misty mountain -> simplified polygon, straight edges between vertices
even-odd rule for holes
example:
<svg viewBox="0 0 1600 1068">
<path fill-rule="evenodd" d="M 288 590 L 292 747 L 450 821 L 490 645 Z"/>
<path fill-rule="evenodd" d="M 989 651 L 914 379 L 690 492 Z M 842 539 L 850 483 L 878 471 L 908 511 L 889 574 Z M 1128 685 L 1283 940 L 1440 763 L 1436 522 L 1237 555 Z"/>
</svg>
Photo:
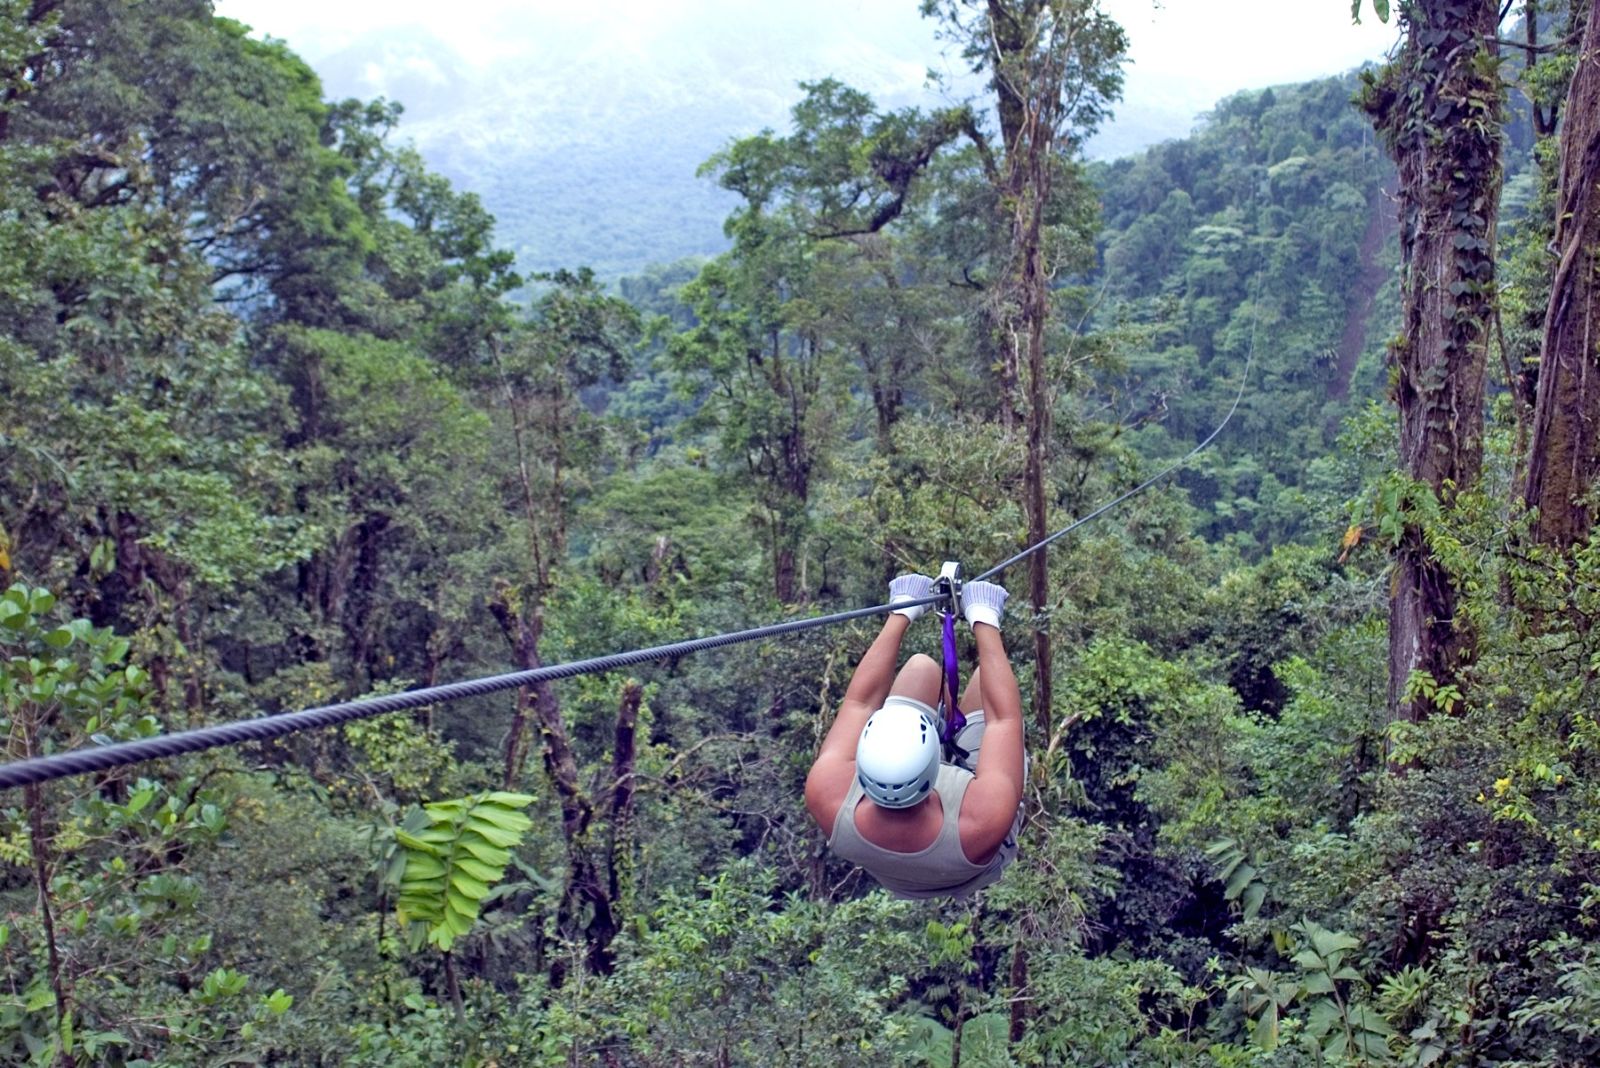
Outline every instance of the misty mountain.
<svg viewBox="0 0 1600 1068">
<path fill-rule="evenodd" d="M 834 76 L 871 94 L 880 106 L 936 105 L 978 88 L 957 61 L 944 59 L 928 25 L 889 18 L 819 21 L 797 7 L 738 34 L 708 35 L 665 23 L 638 27 L 636 32 L 598 36 L 591 25 L 553 21 L 504 27 L 519 43 L 513 56 L 476 63 L 419 27 L 375 28 L 313 61 L 330 95 L 397 99 L 406 107 L 399 136 L 414 141 L 432 166 L 459 187 L 479 194 L 497 219 L 500 244 L 513 249 L 526 272 L 587 265 L 608 279 L 688 256 L 715 254 L 726 246 L 721 226 L 735 199 L 695 173 L 699 165 L 731 140 L 767 128 L 784 130 L 801 81 Z M 1118 156 L 1187 132 L 1206 103 L 1178 103 L 1121 108 L 1118 117 L 1090 146 L 1091 156 Z M 929 89 L 927 78 L 930 59 L 952 89 Z"/>
</svg>

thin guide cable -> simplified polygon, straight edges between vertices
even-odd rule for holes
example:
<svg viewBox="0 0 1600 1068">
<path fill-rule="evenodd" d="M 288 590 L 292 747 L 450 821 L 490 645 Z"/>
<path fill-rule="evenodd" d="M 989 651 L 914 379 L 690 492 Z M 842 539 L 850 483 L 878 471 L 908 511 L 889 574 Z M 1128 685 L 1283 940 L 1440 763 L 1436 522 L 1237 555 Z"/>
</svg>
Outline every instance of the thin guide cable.
<svg viewBox="0 0 1600 1068">
<path fill-rule="evenodd" d="M 1146 480 L 1070 524 L 975 577 L 974 581 L 986 580 L 1056 541 L 1122 503 L 1142 493 L 1181 468 L 1211 444 L 1231 421 L 1243 397 L 1255 354 L 1257 317 L 1253 315 L 1247 358 L 1233 402 L 1223 419 L 1203 440 L 1182 457 Z M 1256 296 L 1259 300 L 1259 276 Z"/>
</svg>

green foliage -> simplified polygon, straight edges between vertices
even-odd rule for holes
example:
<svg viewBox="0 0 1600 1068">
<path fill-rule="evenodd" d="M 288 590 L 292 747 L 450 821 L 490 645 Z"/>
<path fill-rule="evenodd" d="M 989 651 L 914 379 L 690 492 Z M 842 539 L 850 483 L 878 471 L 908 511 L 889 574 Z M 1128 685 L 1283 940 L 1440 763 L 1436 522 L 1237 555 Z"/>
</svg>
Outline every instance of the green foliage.
<svg viewBox="0 0 1600 1068">
<path fill-rule="evenodd" d="M 1301 982 L 1304 993 L 1316 996 L 1307 1002 L 1306 1039 L 1320 1044 L 1320 1055 L 1331 1060 L 1346 1060 L 1359 1063 L 1388 1055 L 1387 1038 L 1395 1032 L 1381 1016 L 1368 1006 L 1348 1004 L 1341 994 L 1341 983 L 1362 984 L 1362 975 L 1346 962 L 1350 951 L 1360 947 L 1360 941 L 1344 934 L 1329 931 L 1306 919 L 1292 928 L 1304 938 L 1304 947 L 1293 954 L 1292 961 L 1301 968 Z"/>
<path fill-rule="evenodd" d="M 698 278 L 683 287 L 681 298 L 694 314 L 696 325 L 670 340 L 666 354 L 683 394 L 702 401 L 689 427 L 715 431 L 723 459 L 749 470 L 768 525 L 776 532 L 775 550 L 793 555 L 799 548 L 812 481 L 818 474 L 828 434 L 836 427 L 842 368 L 838 350 L 820 335 L 814 280 L 818 265 L 809 254 L 804 237 L 754 211 L 737 224 L 735 251 L 703 268 Z"/>
<path fill-rule="evenodd" d="M 1387 23 L 1390 15 L 1390 0 L 1371 0 L 1372 9 L 1380 21 Z M 1351 15 L 1353 22 L 1359 23 L 1363 5 L 1362 0 L 1352 0 Z"/>
<path fill-rule="evenodd" d="M 1360 947 L 1360 940 L 1305 920 L 1291 927 L 1298 940 L 1284 934 L 1277 937 L 1291 953 L 1298 975 L 1285 975 L 1252 967 L 1228 983 L 1231 996 L 1237 999 L 1249 1018 L 1252 1042 L 1264 1052 L 1273 1053 L 1289 1034 L 1311 1049 L 1316 1063 L 1360 1065 L 1392 1064 L 1390 1040 L 1397 1032 L 1368 999 L 1362 974 L 1349 964 L 1349 954 Z M 1403 1001 L 1391 983 L 1385 996 L 1393 1005 Z"/>
<path fill-rule="evenodd" d="M 396 909 L 414 952 L 428 943 L 448 953 L 457 939 L 467 935 L 478 918 L 479 908 L 493 886 L 503 878 L 513 851 L 532 822 L 520 811 L 535 800 L 531 795 L 495 791 L 457 800 L 431 803 L 412 813 L 394 835 L 402 848 L 392 863 L 389 878 L 397 890 Z"/>
<path fill-rule="evenodd" d="M 4 692 L 3 725 L 38 741 L 42 751 L 74 747 L 97 735 L 110 742 L 150 736 L 160 730 L 154 719 L 137 714 L 150 677 L 139 666 L 124 663 L 130 644 L 83 618 L 55 625 L 51 618 L 57 599 L 48 591 L 15 582 L 0 597 L 0 647 L 7 657 L 0 665 L 0 686 Z"/>
<path fill-rule="evenodd" d="M 1555 1032 L 1564 1044 L 1570 1043 L 1577 1049 L 1591 1051 L 1600 1046 L 1600 1030 L 1596 1026 L 1596 1000 L 1600 993 L 1600 972 L 1596 971 L 1595 947 L 1569 934 L 1563 934 L 1537 947 L 1536 952 L 1540 961 L 1553 965 L 1556 971 L 1554 995 L 1532 999 L 1511 1012 L 1510 1019 L 1520 1031 L 1535 1035 L 1545 1032 Z"/>
<path fill-rule="evenodd" d="M 1023 1064 L 1056 1064 L 1080 1057 L 1092 1063 L 1161 1063 L 1154 1048 L 1164 1025 L 1175 1024 L 1181 1028 L 1198 1003 L 1197 990 L 1184 984 L 1177 972 L 1163 962 L 1147 959 L 1121 960 L 1109 955 L 1094 955 L 1066 950 L 1030 962 L 1030 982 L 1047 995 L 1023 1041 L 1013 1046 L 1013 1062 Z"/>
<path fill-rule="evenodd" d="M 1364 400 L 1381 396 L 1383 340 L 1394 328 L 1389 207 L 1379 191 L 1389 176 L 1362 118 L 1349 106 L 1354 77 L 1235 95 L 1217 105 L 1193 138 L 1090 169 L 1105 201 L 1103 282 L 1111 298 L 1096 318 L 1140 324 L 1150 336 L 1114 374 L 1102 376 L 1100 388 L 1130 423 L 1157 422 L 1140 435 L 1141 452 L 1175 457 L 1208 432 L 1237 390 L 1247 352 L 1255 352 L 1253 380 L 1227 433 L 1206 461 L 1181 479 L 1195 504 L 1211 517 L 1205 532 L 1213 538 L 1229 537 L 1249 553 L 1315 532 L 1316 513 L 1301 496 L 1308 484 L 1306 459 L 1330 451 L 1344 418 Z"/>
<path fill-rule="evenodd" d="M 1444 499 L 1395 475 L 1380 353 L 1395 317 L 1381 165 L 1345 78 L 1225 99 L 1192 137 L 1093 168 L 1062 158 L 1043 221 L 1054 325 L 1046 337 L 1048 519 L 1063 526 L 1191 447 L 1230 403 L 1247 352 L 1258 368 L 1223 448 L 1050 550 L 1046 603 L 1018 607 L 1006 631 L 1020 677 L 1032 674 L 1031 625 L 1049 629 L 1057 676 L 1034 754 L 1021 859 L 979 902 L 897 903 L 828 859 L 799 802 L 801 779 L 868 629 L 846 628 L 640 670 L 637 716 L 623 728 L 616 680 L 598 676 L 22 792 L 0 809 L 0 1061 L 47 1064 L 677 1065 L 948 1064 L 989 1065 L 1581 1064 L 1597 1058 L 1595 958 L 1600 547 L 1554 555 L 1521 543 L 1525 520 L 1506 509 L 1519 465 L 1516 402 L 1496 401 L 1483 492 Z M 612 296 L 587 269 L 551 271 L 522 293 L 485 210 L 391 140 L 398 104 L 323 100 L 316 74 L 281 42 L 257 41 L 198 1 L 0 3 L 0 572 L 0 724 L 16 757 L 497 671 L 743 627 L 802 601 L 824 610 L 877 602 L 890 572 L 1005 558 L 1022 542 L 1025 441 L 1003 405 L 1004 154 L 976 108 L 893 112 L 831 78 L 801 86 L 789 129 L 733 140 L 706 168 L 732 206 L 725 256 L 654 272 Z M 1388 723 L 1383 660 L 1386 551 L 1410 527 L 1447 563 L 1481 641 L 1477 661 L 1448 685 L 1418 673 L 1405 693 L 1435 713 L 1421 724 Z M 1508 380 L 1537 347 L 1553 198 L 1530 172 L 1505 218 Z M 1101 23 L 1079 57 L 1095 64 L 1076 122 L 1091 128 L 1114 93 L 1119 32 Z M 980 68 L 995 72 L 985 4 L 928 3 Z M 1521 77 L 1529 97 L 1553 106 L 1573 57 L 1559 46 Z M 1042 49 L 1088 5 L 1030 4 Z"/>
<path fill-rule="evenodd" d="M 0 1001 L 0 1049 L 12 1063 L 119 1065 L 152 1055 L 176 1058 L 230 1056 L 257 1050 L 294 999 L 281 990 L 251 998 L 249 977 L 232 967 L 212 963 L 212 936 L 194 923 L 203 888 L 182 864 L 185 854 L 215 842 L 228 825 L 219 794 L 197 779 L 166 782 L 122 775 L 100 788 L 28 788 L 20 805 L 0 810 L 0 894 L 12 910 L 12 921 L 0 927 L 0 971 L 11 994 Z M 0 598 L 0 724 L 20 756 L 150 736 L 160 727 L 144 710 L 151 682 L 148 672 L 128 662 L 129 642 L 80 618 L 58 623 L 56 598 L 46 590 L 15 583 Z M 55 903 L 52 923 L 26 903 L 44 886 Z M 11 875 L 31 868 L 35 885 L 24 889 Z M 129 1014 L 128 1002 L 140 999 L 148 1015 Z"/>
<path fill-rule="evenodd" d="M 1241 844 L 1229 838 L 1221 838 L 1207 847 L 1205 853 L 1217 867 L 1217 878 L 1224 882 L 1224 895 L 1229 901 L 1238 903 L 1244 920 L 1249 921 L 1257 916 L 1267 896 L 1268 888 L 1260 878 L 1260 871 Z"/>
<path fill-rule="evenodd" d="M 627 948 L 605 998 L 616 1003 L 631 1052 L 642 1065 L 666 1065 L 708 1054 L 734 1064 L 874 1064 L 904 1056 L 924 1033 L 902 962 L 925 958 L 948 938 L 928 931 L 909 906 L 878 893 L 830 905 L 787 894 L 774 909 L 775 873 L 740 861 L 701 881 L 695 892 L 672 892 Z"/>
</svg>

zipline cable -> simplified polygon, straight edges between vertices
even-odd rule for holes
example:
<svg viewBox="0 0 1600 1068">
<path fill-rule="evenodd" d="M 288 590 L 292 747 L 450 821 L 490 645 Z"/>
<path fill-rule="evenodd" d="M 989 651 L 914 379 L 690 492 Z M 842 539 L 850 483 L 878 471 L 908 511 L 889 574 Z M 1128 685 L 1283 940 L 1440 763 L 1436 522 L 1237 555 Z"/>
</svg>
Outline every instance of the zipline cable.
<svg viewBox="0 0 1600 1068">
<path fill-rule="evenodd" d="M 672 659 L 691 653 L 805 631 L 857 619 L 886 614 L 898 608 L 943 602 L 943 595 L 815 617 L 555 665 L 205 727 L 135 741 L 77 749 L 0 765 L 0 789 L 19 787 L 202 750 L 276 738 L 305 730 L 322 728 L 364 718 L 518 688 L 536 683 L 611 670 L 654 660 Z M 1255 354 L 1255 323 L 1252 319 L 1250 346 L 1238 391 L 1225 417 L 1203 441 L 1157 474 L 1044 539 L 975 577 L 984 581 L 1088 523 L 1171 475 L 1211 444 L 1232 419 L 1242 399 Z"/>
<path fill-rule="evenodd" d="M 887 613 L 898 608 L 944 601 L 943 595 L 881 605 L 566 663 L 285 713 L 215 725 L 135 741 L 77 749 L 0 765 L 0 790 L 219 747 L 271 739 L 304 730 L 327 727 L 363 718 L 517 688 L 540 682 L 605 671 L 649 661 L 674 658 L 695 652 L 804 631 L 847 621 Z"/>
</svg>

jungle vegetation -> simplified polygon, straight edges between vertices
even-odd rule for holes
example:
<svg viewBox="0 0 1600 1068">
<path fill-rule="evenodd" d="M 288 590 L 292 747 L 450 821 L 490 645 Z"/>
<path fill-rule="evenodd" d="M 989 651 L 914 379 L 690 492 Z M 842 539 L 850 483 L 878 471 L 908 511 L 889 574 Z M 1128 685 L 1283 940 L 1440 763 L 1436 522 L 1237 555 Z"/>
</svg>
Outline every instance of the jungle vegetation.
<svg viewBox="0 0 1600 1068">
<path fill-rule="evenodd" d="M 1010 570 L 1007 639 L 1029 707 L 1032 766 L 1021 860 L 975 902 L 900 903 L 829 857 L 800 800 L 805 770 L 873 625 L 867 622 L 0 794 L 0 1062 L 42 1065 L 969 1065 L 1584 1065 L 1600 1059 L 1600 637 L 1600 547 L 1594 537 L 1600 229 L 1600 8 L 1581 0 L 1360 0 L 1352 14 L 1394 20 L 1399 43 L 1386 66 L 1221 100 L 1192 137 L 1091 166 L 1078 147 L 1114 114 L 1127 39 L 1092 0 L 920 0 L 988 93 L 938 111 L 889 110 L 834 78 L 798 85 L 789 127 L 727 142 L 702 175 L 735 199 L 723 255 L 654 268 L 609 290 L 583 265 L 522 279 L 480 200 L 452 188 L 395 135 L 398 102 L 325 99 L 316 73 L 284 45 L 214 15 L 207 0 L 0 0 L 0 714 L 9 760 L 881 603 L 887 578 L 957 558 L 976 571 L 1139 483 L 1239 409 L 1219 443 L 1180 475 Z"/>
</svg>

